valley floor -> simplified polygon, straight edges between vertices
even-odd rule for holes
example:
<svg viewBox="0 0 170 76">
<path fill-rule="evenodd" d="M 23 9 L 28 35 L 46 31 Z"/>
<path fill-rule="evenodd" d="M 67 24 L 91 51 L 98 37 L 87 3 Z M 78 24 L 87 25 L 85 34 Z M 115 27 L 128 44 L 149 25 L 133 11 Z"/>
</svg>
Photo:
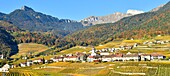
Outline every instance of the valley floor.
<svg viewBox="0 0 170 76">
<path fill-rule="evenodd" d="M 136 43 L 140 44 L 138 46 L 132 49 L 119 50 L 114 52 L 109 52 L 112 53 L 121 53 L 125 54 L 129 52 L 134 53 L 144 53 L 148 54 L 155 53 L 161 54 L 166 56 L 166 58 L 161 60 L 162 59 L 147 61 L 127 61 L 123 62 L 119 61 L 109 62 L 55 62 L 47 64 L 33 64 L 32 66 L 26 67 L 27 66 L 21 67 L 12 68 L 6 73 L 0 73 L 0 76 L 2 75 L 11 76 L 125 76 L 129 75 L 136 76 L 170 76 L 170 71 L 169 73 L 170 67 L 170 60 L 169 62 L 170 54 L 170 36 L 163 36 L 159 37 L 156 37 L 155 40 L 130 40 L 114 41 L 101 45 L 94 47 L 98 50 L 113 48 L 118 48 L 121 46 L 126 46 L 131 45 Z M 31 54 L 35 54 L 35 55 L 40 52 L 42 52 L 49 48 L 50 47 L 43 46 L 43 45 L 28 43 L 30 44 L 21 44 L 19 53 L 11 57 L 15 58 L 12 63 L 14 65 L 18 65 L 22 63 L 26 62 L 26 60 L 32 60 L 32 61 L 37 59 L 44 58 L 45 60 L 49 60 L 54 57 L 57 56 L 69 54 L 71 53 L 74 54 L 78 52 L 85 52 L 89 54 L 90 56 L 90 53 L 91 47 L 87 46 L 88 47 L 78 46 L 68 49 L 56 53 L 56 55 L 52 55 L 35 57 L 27 59 L 23 59 L 31 52 Z M 161 41 L 166 42 L 164 43 L 157 43 Z"/>
</svg>

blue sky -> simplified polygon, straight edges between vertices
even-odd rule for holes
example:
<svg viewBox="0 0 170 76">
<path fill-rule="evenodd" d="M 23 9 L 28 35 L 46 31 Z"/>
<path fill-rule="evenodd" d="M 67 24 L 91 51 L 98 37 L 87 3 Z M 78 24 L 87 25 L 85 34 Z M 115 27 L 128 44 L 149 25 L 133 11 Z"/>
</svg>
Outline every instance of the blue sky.
<svg viewBox="0 0 170 76">
<path fill-rule="evenodd" d="M 76 20 L 80 20 L 87 17 L 92 16 L 101 16 L 105 15 L 112 14 L 115 12 L 120 12 L 124 13 L 129 9 L 133 9 L 145 11 L 148 11 L 162 4 L 164 4 L 168 2 L 170 0 L 1 0 L 0 3 L 1 7 L 0 8 L 0 12 L 7 13 L 7 14 L 15 10 L 16 9 L 18 9 L 25 5 L 30 7 L 39 12 L 41 12 L 45 14 L 51 15 L 55 17 L 58 17 L 59 19 L 64 18 Z"/>
</svg>

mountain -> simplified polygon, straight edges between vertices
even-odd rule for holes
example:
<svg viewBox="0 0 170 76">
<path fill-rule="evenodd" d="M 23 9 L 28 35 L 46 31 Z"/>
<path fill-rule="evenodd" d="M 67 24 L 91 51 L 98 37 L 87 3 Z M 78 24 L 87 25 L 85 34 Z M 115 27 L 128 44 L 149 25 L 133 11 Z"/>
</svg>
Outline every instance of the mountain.
<svg viewBox="0 0 170 76">
<path fill-rule="evenodd" d="M 7 14 L 5 14 L 0 12 L 0 16 L 3 16 Z"/>
<path fill-rule="evenodd" d="M 72 41 L 73 41 L 77 44 L 96 45 L 103 43 L 105 43 L 111 41 L 115 39 L 130 39 L 132 38 L 137 39 L 150 38 L 154 36 L 160 35 L 170 35 L 170 23 L 169 25 L 170 19 L 170 2 L 169 2 L 157 11 L 153 12 L 148 12 L 140 14 L 139 14 L 132 16 L 126 17 L 114 23 L 110 23 L 102 24 L 95 25 L 87 29 L 76 32 L 71 35 L 67 36 L 65 40 Z"/>
<path fill-rule="evenodd" d="M 9 14 L 5 15 L 4 14 L 2 19 L 1 17 L 1 20 L 8 21 L 12 23 L 18 27 L 23 30 L 36 31 L 45 32 L 49 32 L 49 31 L 54 33 L 57 34 L 65 36 L 66 35 L 73 32 L 81 29 L 84 28 L 82 24 L 79 22 L 67 19 L 59 19 L 55 17 L 38 12 L 34 11 L 32 8 L 25 6 L 24 6 L 20 9 L 18 9 L 14 11 Z"/>
<path fill-rule="evenodd" d="M 143 11 L 133 10 L 128 10 L 127 13 L 123 13 L 117 12 L 113 14 L 104 16 L 100 16 L 96 17 L 97 16 L 91 16 L 82 20 L 81 21 L 84 26 L 89 26 L 99 24 L 108 23 L 112 23 L 116 22 L 125 17 L 126 17 L 138 14 L 145 13 Z"/>
<path fill-rule="evenodd" d="M 17 53 L 18 51 L 18 47 L 16 42 L 12 40 L 14 40 L 14 37 L 9 34 L 9 33 L 4 30 L 0 28 L 0 54 L 2 54 L 6 56 L 6 57 L 10 57 L 9 56 Z"/>
<path fill-rule="evenodd" d="M 3 16 L 7 14 L 5 14 L 0 12 L 0 18 L 1 20 Z"/>
<path fill-rule="evenodd" d="M 165 5 L 166 4 L 163 4 L 151 10 L 150 12 L 154 12 L 157 11 Z"/>
</svg>

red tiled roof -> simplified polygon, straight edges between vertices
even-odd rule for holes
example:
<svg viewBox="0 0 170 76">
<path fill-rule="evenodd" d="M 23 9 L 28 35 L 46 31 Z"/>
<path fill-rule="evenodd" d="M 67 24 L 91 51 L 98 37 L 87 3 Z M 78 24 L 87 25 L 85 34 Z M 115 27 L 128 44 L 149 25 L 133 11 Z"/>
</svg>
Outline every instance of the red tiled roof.
<svg viewBox="0 0 170 76">
<path fill-rule="evenodd" d="M 162 54 L 154 53 L 152 53 L 151 56 L 164 56 Z"/>
<path fill-rule="evenodd" d="M 90 58 L 95 58 L 95 56 L 87 56 Z"/>
<path fill-rule="evenodd" d="M 107 56 L 103 56 L 102 58 L 112 58 L 112 55 L 105 55 Z"/>
<path fill-rule="evenodd" d="M 54 57 L 54 59 L 62 59 L 64 57 Z"/>
<path fill-rule="evenodd" d="M 136 54 L 125 54 L 127 55 L 123 55 L 123 57 L 138 57 L 140 55 Z"/>
<path fill-rule="evenodd" d="M 150 54 L 141 54 L 141 56 L 150 56 Z"/>
<path fill-rule="evenodd" d="M 77 58 L 77 56 L 68 56 L 68 58 Z"/>
<path fill-rule="evenodd" d="M 113 54 L 112 57 L 122 57 L 124 55 L 122 54 Z"/>
</svg>

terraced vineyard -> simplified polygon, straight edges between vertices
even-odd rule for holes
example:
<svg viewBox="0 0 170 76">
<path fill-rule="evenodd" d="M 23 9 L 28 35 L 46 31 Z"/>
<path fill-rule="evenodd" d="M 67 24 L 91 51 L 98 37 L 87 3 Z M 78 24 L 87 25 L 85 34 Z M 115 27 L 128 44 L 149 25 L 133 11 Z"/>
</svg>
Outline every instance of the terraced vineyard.
<svg viewBox="0 0 170 76">
<path fill-rule="evenodd" d="M 158 76 L 169 76 L 170 74 L 170 67 L 159 67 L 158 71 L 159 69 L 158 73 Z"/>
</svg>

